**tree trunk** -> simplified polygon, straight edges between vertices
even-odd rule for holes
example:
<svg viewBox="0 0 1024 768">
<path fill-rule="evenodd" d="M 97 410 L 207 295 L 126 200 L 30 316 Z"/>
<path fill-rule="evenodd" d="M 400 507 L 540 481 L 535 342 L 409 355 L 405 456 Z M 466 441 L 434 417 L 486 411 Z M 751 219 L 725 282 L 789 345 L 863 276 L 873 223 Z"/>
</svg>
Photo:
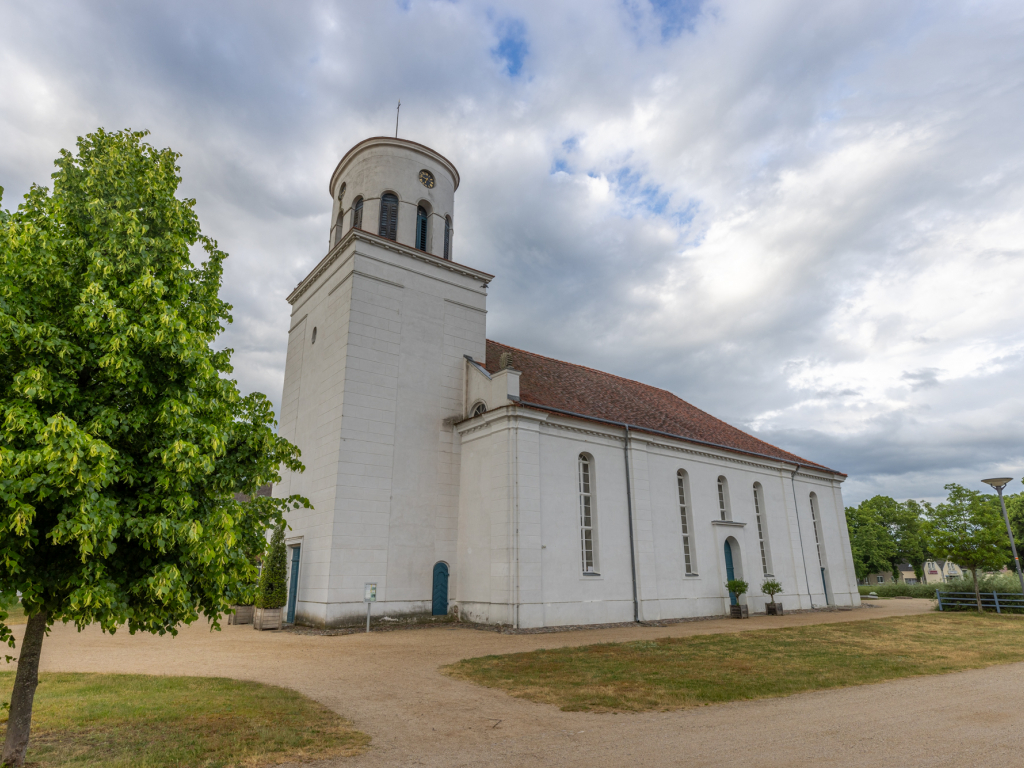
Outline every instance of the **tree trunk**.
<svg viewBox="0 0 1024 768">
<path fill-rule="evenodd" d="M 33 702 L 38 680 L 38 671 L 41 648 L 47 624 L 47 612 L 43 611 L 29 617 L 19 653 L 17 670 L 10 708 L 5 741 L 0 759 L 0 766 L 11 766 L 18 768 L 24 765 L 29 739 Z"/>
<path fill-rule="evenodd" d="M 977 568 L 971 568 L 977 605 L 978 612 L 983 612 L 982 603 L 980 597 L 980 591 L 977 576 Z"/>
</svg>

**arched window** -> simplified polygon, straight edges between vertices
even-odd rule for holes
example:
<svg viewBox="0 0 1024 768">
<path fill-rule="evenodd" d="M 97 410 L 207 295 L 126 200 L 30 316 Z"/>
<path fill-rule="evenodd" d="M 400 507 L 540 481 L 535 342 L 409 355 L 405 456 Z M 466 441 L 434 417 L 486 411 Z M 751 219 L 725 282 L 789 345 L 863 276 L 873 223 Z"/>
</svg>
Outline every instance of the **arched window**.
<svg viewBox="0 0 1024 768">
<path fill-rule="evenodd" d="M 362 229 L 363 202 L 364 202 L 362 197 L 357 197 L 353 203 L 352 212 L 352 228 L 357 229 Z"/>
<path fill-rule="evenodd" d="M 416 247 L 422 251 L 427 251 L 427 244 L 428 222 L 429 218 L 426 209 L 422 206 L 417 206 L 416 236 Z"/>
<path fill-rule="evenodd" d="M 446 217 L 445 219 L 443 256 L 445 260 L 451 260 L 451 217 Z"/>
<path fill-rule="evenodd" d="M 731 520 L 731 507 L 729 497 L 727 479 L 723 476 L 719 476 L 717 482 L 718 496 L 720 512 L 720 519 L 724 521 Z"/>
<path fill-rule="evenodd" d="M 580 454 L 578 459 L 581 544 L 582 569 L 584 573 L 596 573 L 595 562 L 594 529 L 594 517 L 592 483 L 592 459 L 585 454 Z"/>
<path fill-rule="evenodd" d="M 763 490 L 760 483 L 754 483 L 753 490 L 755 513 L 763 574 L 767 576 L 771 575 L 771 569 L 769 559 L 769 551 L 767 543 L 767 534 L 764 516 L 764 509 Z"/>
<path fill-rule="evenodd" d="M 824 559 L 823 561 L 821 542 L 822 538 L 820 533 L 819 526 L 818 504 L 816 494 L 812 492 L 809 497 L 816 547 L 820 568 L 824 568 Z"/>
<path fill-rule="evenodd" d="M 340 208 L 343 209 L 344 198 L 347 186 L 344 182 L 339 189 L 338 200 L 340 204 Z"/>
<path fill-rule="evenodd" d="M 381 196 L 380 203 L 380 212 L 379 235 L 395 242 L 397 235 L 398 203 L 398 197 L 391 193 L 387 193 Z"/>
<path fill-rule="evenodd" d="M 690 534 L 691 524 L 689 507 L 687 501 L 689 495 L 687 486 L 688 482 L 687 473 L 681 469 L 677 472 L 678 495 L 681 523 L 684 566 L 685 575 L 695 575 L 694 564 L 691 551 Z"/>
<path fill-rule="evenodd" d="M 471 411 L 471 416 L 474 417 L 485 414 L 487 410 L 486 403 L 480 402 L 475 404 Z"/>
</svg>

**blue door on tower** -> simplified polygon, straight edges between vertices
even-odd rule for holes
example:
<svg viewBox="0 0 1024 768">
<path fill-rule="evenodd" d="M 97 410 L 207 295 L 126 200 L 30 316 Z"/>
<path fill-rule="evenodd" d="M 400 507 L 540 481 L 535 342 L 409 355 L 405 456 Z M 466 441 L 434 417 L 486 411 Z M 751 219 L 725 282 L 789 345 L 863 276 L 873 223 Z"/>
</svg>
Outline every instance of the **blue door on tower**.
<svg viewBox="0 0 1024 768">
<path fill-rule="evenodd" d="M 724 545 L 724 551 L 727 574 L 727 580 L 731 580 L 735 579 L 735 574 L 732 549 L 729 542 L 727 540 Z M 734 592 L 730 591 L 729 594 L 731 605 L 737 605 L 737 596 Z"/>
<path fill-rule="evenodd" d="M 447 615 L 448 611 L 448 584 L 449 572 L 448 567 L 444 562 L 439 562 L 434 565 L 433 574 L 432 607 L 432 615 Z"/>
<path fill-rule="evenodd" d="M 294 623 L 295 618 L 297 595 L 297 585 L 299 572 L 300 552 L 300 546 L 293 546 L 292 551 L 291 572 L 288 592 L 287 623 Z"/>
</svg>

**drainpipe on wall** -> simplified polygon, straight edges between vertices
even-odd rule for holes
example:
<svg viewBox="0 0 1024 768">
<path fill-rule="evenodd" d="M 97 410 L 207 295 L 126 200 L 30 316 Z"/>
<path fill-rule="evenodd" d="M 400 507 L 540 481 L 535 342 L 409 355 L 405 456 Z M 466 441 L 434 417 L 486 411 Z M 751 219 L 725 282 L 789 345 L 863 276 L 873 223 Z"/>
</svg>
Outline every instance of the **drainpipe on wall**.
<svg viewBox="0 0 1024 768">
<path fill-rule="evenodd" d="M 808 570 L 807 571 L 806 556 L 802 536 L 802 529 L 799 517 L 799 509 L 797 493 L 795 483 L 795 477 L 799 470 L 801 465 L 797 464 L 791 475 L 791 480 L 794 497 L 794 507 L 798 530 L 800 548 L 809 600 L 813 609 L 813 599 L 811 596 L 811 591 Z"/>
<path fill-rule="evenodd" d="M 637 584 L 636 565 L 631 494 L 629 453 L 629 444 L 630 436 L 628 424 L 622 424 L 625 430 L 624 451 L 626 478 L 627 508 L 628 517 L 632 586 L 632 591 L 634 610 L 634 621 L 640 623 Z"/>
</svg>

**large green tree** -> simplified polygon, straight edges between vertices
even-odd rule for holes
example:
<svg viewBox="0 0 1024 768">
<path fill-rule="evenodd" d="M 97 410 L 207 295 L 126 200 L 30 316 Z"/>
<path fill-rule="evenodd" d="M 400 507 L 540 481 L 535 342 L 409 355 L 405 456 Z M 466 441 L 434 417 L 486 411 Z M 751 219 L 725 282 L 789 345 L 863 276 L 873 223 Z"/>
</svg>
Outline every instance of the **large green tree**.
<svg viewBox="0 0 1024 768">
<path fill-rule="evenodd" d="M 255 493 L 261 485 L 279 481 L 279 466 L 301 472 L 298 449 L 276 435 L 272 406 L 262 394 L 241 395 L 231 378 L 230 351 L 210 346 L 230 319 L 230 306 L 219 298 L 225 254 L 201 231 L 193 200 L 179 198 L 178 154 L 144 143 L 145 132 L 98 132 L 79 139 L 77 154 L 62 150 L 50 189 L 33 185 L 16 211 L 0 216 L 0 502 L 0 595 L 20 593 L 28 621 L 19 649 L 19 661 L 1 764 L 22 765 L 27 747 L 40 650 L 47 629 L 56 621 L 163 634 L 206 615 L 213 621 L 232 604 L 254 601 L 252 550 L 264 551 L 266 530 L 281 524 L 284 510 L 305 498 L 275 499 Z M 13 647 L 12 635 L 0 614 L 0 637 Z M 251 502 L 236 502 L 234 493 L 248 494 Z"/>
<path fill-rule="evenodd" d="M 948 484 L 944 487 L 948 494 L 946 501 L 929 510 L 925 530 L 930 548 L 934 555 L 947 558 L 972 572 L 978 611 L 982 611 L 977 571 L 994 570 L 1003 567 L 1009 558 L 1009 545 L 1004 524 L 996 497 L 965 488 L 957 484 Z"/>
<path fill-rule="evenodd" d="M 923 579 L 923 568 L 927 553 L 926 541 L 923 533 L 924 516 L 929 506 L 913 500 L 898 502 L 891 497 L 879 495 L 862 502 L 856 508 L 848 507 L 846 513 L 857 576 L 861 579 L 874 572 L 890 572 L 898 582 L 900 575 L 899 564 L 911 563 L 918 579 Z"/>
</svg>

